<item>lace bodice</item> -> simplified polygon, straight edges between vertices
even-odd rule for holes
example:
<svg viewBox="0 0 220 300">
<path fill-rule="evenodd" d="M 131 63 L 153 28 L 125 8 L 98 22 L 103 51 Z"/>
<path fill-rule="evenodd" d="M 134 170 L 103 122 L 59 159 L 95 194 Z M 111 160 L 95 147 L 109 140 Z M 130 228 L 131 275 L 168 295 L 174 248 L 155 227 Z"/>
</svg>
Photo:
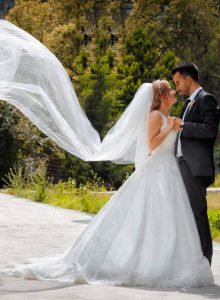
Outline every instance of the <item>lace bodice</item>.
<svg viewBox="0 0 220 300">
<path fill-rule="evenodd" d="M 174 157 L 174 148 L 177 135 L 177 132 L 174 130 L 172 130 L 164 140 L 157 148 L 152 151 L 151 155 L 162 155 L 164 158 L 164 155 L 168 155 Z M 160 131 L 162 131 L 167 124 L 167 120 L 166 116 L 165 116 L 159 111 L 163 119 L 163 124 L 161 127 Z"/>
</svg>

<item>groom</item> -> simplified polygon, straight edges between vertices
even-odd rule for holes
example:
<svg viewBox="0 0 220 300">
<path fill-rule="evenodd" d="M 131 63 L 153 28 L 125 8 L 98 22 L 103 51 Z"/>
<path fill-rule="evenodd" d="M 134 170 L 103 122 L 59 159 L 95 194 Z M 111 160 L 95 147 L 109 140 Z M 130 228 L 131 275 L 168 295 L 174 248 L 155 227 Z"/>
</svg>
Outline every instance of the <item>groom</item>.
<svg viewBox="0 0 220 300">
<path fill-rule="evenodd" d="M 190 202 L 195 218 L 201 243 L 203 253 L 207 258 L 211 264 L 213 250 L 212 247 L 212 242 L 207 212 L 206 189 L 209 185 L 213 183 L 215 178 L 213 151 L 215 140 L 217 135 L 220 116 L 219 108 L 216 100 L 214 96 L 204 91 L 199 83 L 198 76 L 198 68 L 195 64 L 188 62 L 181 62 L 176 68 L 172 70 L 172 74 L 176 87 L 177 92 L 182 95 L 189 97 L 186 101 L 182 111 L 179 117 L 175 119 L 175 128 L 178 132 L 175 148 L 175 154 L 177 158 L 182 176 L 189 198 Z"/>
</svg>

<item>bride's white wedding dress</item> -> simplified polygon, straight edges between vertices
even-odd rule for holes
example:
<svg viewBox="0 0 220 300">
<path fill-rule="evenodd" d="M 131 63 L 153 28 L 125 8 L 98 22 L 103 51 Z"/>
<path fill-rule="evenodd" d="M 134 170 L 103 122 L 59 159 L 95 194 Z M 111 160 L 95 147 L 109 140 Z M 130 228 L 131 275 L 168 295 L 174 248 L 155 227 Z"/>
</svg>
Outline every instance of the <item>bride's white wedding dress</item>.
<svg viewBox="0 0 220 300">
<path fill-rule="evenodd" d="M 138 285 L 149 287 L 197 287 L 210 285 L 214 283 L 212 274 L 208 260 L 203 256 L 199 238 L 194 218 L 180 173 L 178 165 L 173 153 L 176 136 L 176 132 L 172 131 L 158 148 L 157 147 L 138 169 L 134 172 L 96 216 L 77 240 L 65 253 L 56 256 L 31 259 L 20 265 L 15 265 L 3 270 L 1 274 L 12 276 L 17 276 L 32 279 L 55 280 L 69 282 L 133 286 Z M 162 127 L 166 125 L 167 119 L 162 115 L 164 123 Z"/>
<path fill-rule="evenodd" d="M 95 217 L 74 244 L 62 254 L 55 256 L 31 259 L 24 264 L 9 266 L 5 269 L 0 271 L 1 275 L 18 276 L 31 279 L 54 280 L 70 282 L 116 285 L 140 285 L 148 287 L 154 286 L 179 287 L 199 287 L 213 284 L 213 277 L 208 260 L 203 256 L 199 238 L 194 218 L 186 191 L 180 173 L 178 164 L 173 154 L 176 132 L 172 131 L 163 142 L 148 157 L 149 149 L 146 138 L 148 127 L 148 119 L 153 99 L 152 83 L 145 83 L 140 86 L 133 99 L 117 122 L 109 131 L 102 142 L 98 133 L 89 121 L 81 107 L 71 82 L 64 68 L 54 55 L 43 45 L 28 33 L 8 22 L 0 20 L 0 98 L 17 107 L 22 112 L 49 137 L 65 150 L 82 159 L 89 161 L 99 161 L 108 160 L 123 164 L 134 163 L 136 170 Z M 167 119 L 162 116 L 165 127 Z"/>
</svg>

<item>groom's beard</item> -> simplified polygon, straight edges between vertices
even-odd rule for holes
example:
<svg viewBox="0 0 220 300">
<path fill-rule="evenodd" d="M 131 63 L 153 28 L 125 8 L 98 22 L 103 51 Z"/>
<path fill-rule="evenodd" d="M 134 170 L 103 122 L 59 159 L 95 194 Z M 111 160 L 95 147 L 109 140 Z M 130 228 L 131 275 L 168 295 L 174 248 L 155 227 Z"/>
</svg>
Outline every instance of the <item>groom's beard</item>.
<svg viewBox="0 0 220 300">
<path fill-rule="evenodd" d="M 187 87 L 185 87 L 184 90 L 178 90 L 178 94 L 186 99 L 189 98 L 190 94 L 190 89 Z"/>
<path fill-rule="evenodd" d="M 183 97 L 184 99 L 184 101 L 188 99 L 189 97 L 189 92 L 179 92 L 179 95 Z"/>
</svg>

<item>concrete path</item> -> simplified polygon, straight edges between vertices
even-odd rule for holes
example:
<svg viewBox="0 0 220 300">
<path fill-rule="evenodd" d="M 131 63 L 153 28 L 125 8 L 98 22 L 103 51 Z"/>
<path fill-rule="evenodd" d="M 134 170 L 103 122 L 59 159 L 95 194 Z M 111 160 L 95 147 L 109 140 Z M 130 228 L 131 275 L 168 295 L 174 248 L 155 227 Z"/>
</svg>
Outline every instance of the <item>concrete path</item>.
<svg viewBox="0 0 220 300">
<path fill-rule="evenodd" d="M 48 255 L 63 252 L 77 237 L 92 219 L 92 215 L 64 209 L 2 194 L 0 196 L 0 268 L 4 267 L 7 263 L 18 263 L 29 257 Z M 0 277 L 0 300 L 59 300 L 120 300 L 143 300 L 166 299 L 170 300 L 189 299 L 220 299 L 220 244 L 214 243 L 213 271 L 216 285 L 212 287 L 193 289 L 152 289 L 100 286 L 83 284 L 75 284 L 29 280 L 17 278 Z"/>
</svg>

